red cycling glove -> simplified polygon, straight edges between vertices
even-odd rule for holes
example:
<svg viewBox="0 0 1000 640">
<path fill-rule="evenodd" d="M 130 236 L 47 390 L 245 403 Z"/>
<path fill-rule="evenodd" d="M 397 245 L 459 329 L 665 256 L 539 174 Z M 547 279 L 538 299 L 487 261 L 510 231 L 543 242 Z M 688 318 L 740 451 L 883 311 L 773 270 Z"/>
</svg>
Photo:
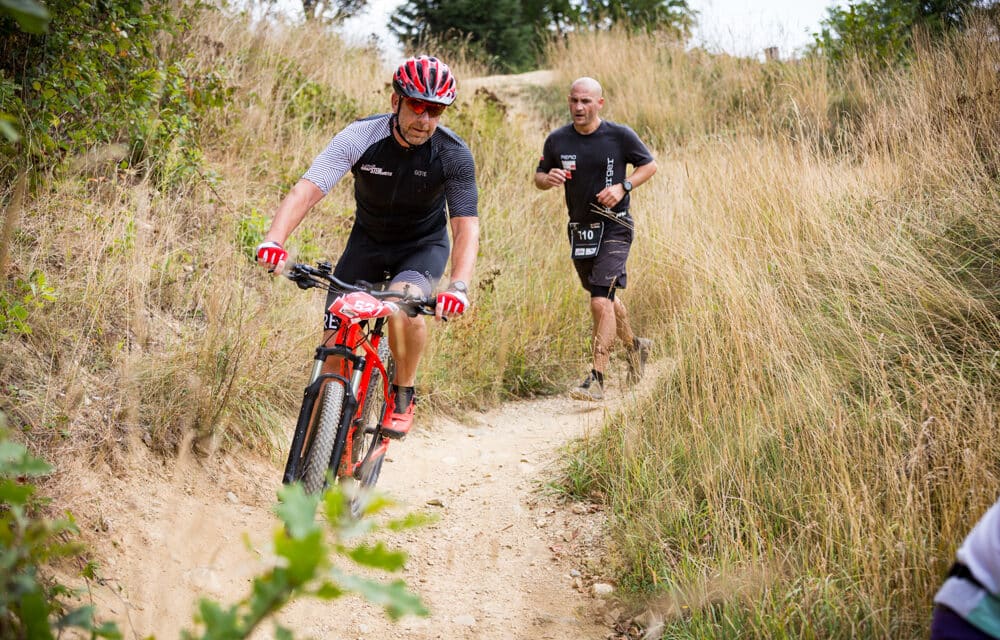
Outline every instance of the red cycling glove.
<svg viewBox="0 0 1000 640">
<path fill-rule="evenodd" d="M 437 314 L 442 317 L 447 316 L 454 316 L 461 315 L 469 307 L 469 301 L 465 292 L 459 289 L 465 289 L 464 284 L 458 282 L 458 288 L 454 282 L 447 290 L 438 294 L 436 302 Z"/>
<path fill-rule="evenodd" d="M 287 260 L 288 254 L 279 243 L 271 241 L 266 241 L 257 246 L 257 263 L 266 264 L 272 268 L 276 268 L 281 262 Z"/>
</svg>

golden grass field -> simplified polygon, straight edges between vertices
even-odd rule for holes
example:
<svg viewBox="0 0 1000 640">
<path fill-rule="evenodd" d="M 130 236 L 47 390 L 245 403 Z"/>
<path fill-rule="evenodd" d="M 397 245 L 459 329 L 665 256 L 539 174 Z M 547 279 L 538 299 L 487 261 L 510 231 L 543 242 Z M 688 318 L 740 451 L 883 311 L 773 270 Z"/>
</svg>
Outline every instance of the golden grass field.
<svg viewBox="0 0 1000 640">
<path fill-rule="evenodd" d="M 655 34 L 580 33 L 549 49 L 547 64 L 559 81 L 530 93 L 538 120 L 514 124 L 487 94 L 463 95 L 442 121 L 467 140 L 477 160 L 483 237 L 470 315 L 434 330 L 419 382 L 423 411 L 459 414 L 517 397 L 560 392 L 587 371 L 589 332 L 586 299 L 566 258 L 563 198 L 536 190 L 530 181 L 546 132 L 564 119 L 566 89 L 575 76 L 591 75 L 604 83 L 607 119 L 629 124 L 654 148 L 661 170 L 633 199 L 638 231 L 626 296 L 636 328 L 657 340 L 656 357 L 671 363 L 651 396 L 608 420 L 602 432 L 567 453 L 566 491 L 605 500 L 619 581 L 668 617 L 664 638 L 913 638 L 926 637 L 932 597 L 960 539 L 998 494 L 1000 342 L 1000 42 L 982 24 L 949 41 L 920 45 L 912 65 L 888 73 L 828 68 L 819 61 L 759 62 L 690 51 Z M 58 299 L 31 311 L 29 336 L 0 335 L 0 378 L 10 419 L 46 457 L 89 456 L 112 464 L 140 441 L 169 455 L 192 433 L 198 449 L 278 451 L 279 435 L 295 414 L 320 323 L 322 298 L 265 276 L 248 255 L 283 194 L 338 129 L 357 117 L 389 109 L 389 74 L 371 51 L 345 48 L 336 38 L 310 26 L 251 30 L 241 19 L 208 14 L 188 37 L 193 66 L 225 68 L 232 98 L 202 127 L 202 173 L 162 188 L 128 171 L 45 168 L 43 185 L 25 202 L 10 251 L 13 275 L 42 270 Z M 336 259 L 354 215 L 349 179 L 344 181 L 308 217 L 289 248 L 303 260 Z M 472 62 L 454 61 L 459 79 L 486 73 Z"/>
</svg>

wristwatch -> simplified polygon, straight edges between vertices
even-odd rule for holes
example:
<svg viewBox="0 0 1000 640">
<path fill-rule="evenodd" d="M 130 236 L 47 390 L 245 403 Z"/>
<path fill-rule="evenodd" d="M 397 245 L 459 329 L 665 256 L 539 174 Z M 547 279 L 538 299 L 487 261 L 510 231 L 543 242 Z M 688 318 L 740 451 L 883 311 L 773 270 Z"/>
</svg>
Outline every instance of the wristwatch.
<svg viewBox="0 0 1000 640">
<path fill-rule="evenodd" d="M 633 185 L 631 181 L 627 179 L 625 179 L 622 183 L 622 185 L 626 194 L 630 193 L 633 189 Z"/>
<path fill-rule="evenodd" d="M 469 292 L 466 284 L 462 281 L 452 281 L 449 287 L 449 289 L 465 294 Z"/>
</svg>

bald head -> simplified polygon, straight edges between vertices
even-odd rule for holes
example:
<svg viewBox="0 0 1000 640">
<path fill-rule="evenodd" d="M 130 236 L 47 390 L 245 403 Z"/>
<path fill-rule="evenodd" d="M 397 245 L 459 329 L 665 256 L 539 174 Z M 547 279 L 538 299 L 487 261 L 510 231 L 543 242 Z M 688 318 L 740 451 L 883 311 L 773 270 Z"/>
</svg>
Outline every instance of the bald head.
<svg viewBox="0 0 1000 640">
<path fill-rule="evenodd" d="M 588 93 L 596 98 L 601 98 L 603 94 L 602 88 L 599 82 L 592 78 L 588 77 L 580 77 L 571 84 L 570 90 L 571 94 L 575 91 L 582 91 Z"/>
<path fill-rule="evenodd" d="M 586 135 L 591 133 L 599 127 L 601 122 L 599 114 L 604 104 L 601 85 L 594 78 L 582 77 L 572 83 L 569 93 L 568 100 L 574 128 L 580 133 Z"/>
</svg>

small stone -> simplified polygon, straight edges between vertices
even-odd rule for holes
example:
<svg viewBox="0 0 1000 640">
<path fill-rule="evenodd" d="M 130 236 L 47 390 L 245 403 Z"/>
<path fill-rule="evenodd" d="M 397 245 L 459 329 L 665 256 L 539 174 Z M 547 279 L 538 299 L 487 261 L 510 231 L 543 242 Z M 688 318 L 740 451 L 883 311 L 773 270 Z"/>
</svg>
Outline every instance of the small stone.
<svg viewBox="0 0 1000 640">
<path fill-rule="evenodd" d="M 578 577 L 582 576 L 580 571 L 576 569 L 572 569 L 569 573 L 571 577 Z"/>
<path fill-rule="evenodd" d="M 574 514 L 579 515 L 585 515 L 589 512 L 589 508 L 585 505 L 581 503 L 574 503 L 571 509 Z"/>
<path fill-rule="evenodd" d="M 226 493 L 226 497 L 229 502 L 233 504 L 237 504 L 239 503 L 239 499 L 236 495 L 236 494 L 231 491 Z"/>
<path fill-rule="evenodd" d="M 614 590 L 613 586 L 609 584 L 605 583 L 594 583 L 592 586 L 592 591 L 595 597 L 606 597 L 612 594 Z"/>
<path fill-rule="evenodd" d="M 467 614 L 457 616 L 454 620 L 456 624 L 464 626 L 472 627 L 476 626 L 477 622 L 474 616 Z"/>
<path fill-rule="evenodd" d="M 535 524 L 537 528 L 544 528 L 548 525 L 548 521 L 543 518 L 538 518 L 540 519 L 537 519 Z"/>
<path fill-rule="evenodd" d="M 429 506 L 444 507 L 444 502 L 439 498 L 432 498 L 427 500 L 425 504 Z"/>
</svg>

